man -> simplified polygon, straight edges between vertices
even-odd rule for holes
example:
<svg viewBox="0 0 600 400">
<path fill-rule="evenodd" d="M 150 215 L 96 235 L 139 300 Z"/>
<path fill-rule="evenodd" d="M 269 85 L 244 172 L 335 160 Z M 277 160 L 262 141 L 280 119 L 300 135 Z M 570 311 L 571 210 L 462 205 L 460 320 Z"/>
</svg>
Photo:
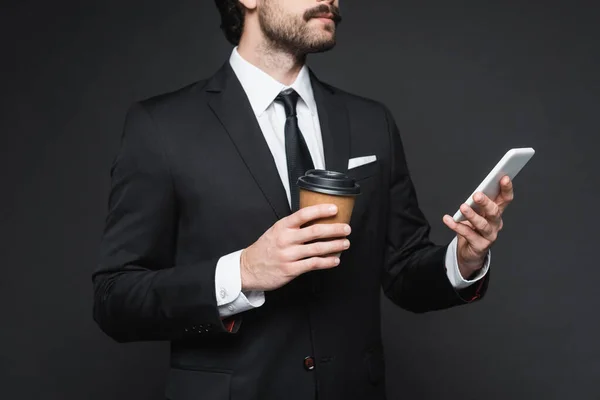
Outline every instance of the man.
<svg viewBox="0 0 600 400">
<path fill-rule="evenodd" d="M 480 215 L 465 205 L 461 207 L 469 222 L 456 223 L 447 215 L 443 222 L 458 235 L 449 245 L 437 246 L 428 240 L 429 226 L 418 206 L 399 134 L 390 112 L 382 104 L 343 92 L 318 80 L 305 65 L 306 55 L 334 47 L 336 27 L 340 20 L 337 0 L 216 0 L 228 40 L 236 46 L 227 62 L 212 78 L 135 104 L 128 113 L 120 150 L 111 168 L 112 186 L 99 266 L 93 276 L 95 291 L 94 318 L 105 332 L 117 341 L 170 340 L 171 363 L 166 392 L 168 399 L 385 399 L 384 363 L 380 329 L 380 287 L 399 306 L 418 313 L 474 302 L 484 295 L 488 282 L 489 250 L 502 226 L 501 214 L 514 195 L 507 176 L 497 199 L 480 198 Z M 344 172 L 361 186 L 350 224 L 305 224 L 338 212 L 328 204 L 298 210 L 298 162 L 302 171 L 313 168 Z M 342 251 L 340 258 L 330 255 Z"/>
</svg>

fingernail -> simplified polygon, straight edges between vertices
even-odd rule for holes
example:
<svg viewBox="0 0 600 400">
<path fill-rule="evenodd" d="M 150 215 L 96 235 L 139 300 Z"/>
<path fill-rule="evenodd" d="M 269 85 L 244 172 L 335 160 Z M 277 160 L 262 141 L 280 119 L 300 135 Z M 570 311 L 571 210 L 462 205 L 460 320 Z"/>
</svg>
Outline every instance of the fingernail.
<svg viewBox="0 0 600 400">
<path fill-rule="evenodd" d="M 340 259 L 339 258 L 335 258 L 335 263 L 336 265 L 340 263 Z"/>
<path fill-rule="evenodd" d="M 336 212 L 337 210 L 337 206 L 333 205 L 329 207 L 329 211 L 332 212 Z"/>
<path fill-rule="evenodd" d="M 461 211 L 464 215 L 465 214 L 469 212 L 469 207 L 465 204 L 464 203 L 461 207 Z"/>
<path fill-rule="evenodd" d="M 349 234 L 351 231 L 351 229 L 349 225 L 346 225 L 344 228 L 344 233 Z"/>
<path fill-rule="evenodd" d="M 345 240 L 343 244 L 344 248 L 348 248 L 350 246 L 350 242 L 347 240 Z"/>
<path fill-rule="evenodd" d="M 480 193 L 476 193 L 474 197 L 475 201 L 479 202 L 480 201 L 483 199 L 482 195 Z"/>
</svg>

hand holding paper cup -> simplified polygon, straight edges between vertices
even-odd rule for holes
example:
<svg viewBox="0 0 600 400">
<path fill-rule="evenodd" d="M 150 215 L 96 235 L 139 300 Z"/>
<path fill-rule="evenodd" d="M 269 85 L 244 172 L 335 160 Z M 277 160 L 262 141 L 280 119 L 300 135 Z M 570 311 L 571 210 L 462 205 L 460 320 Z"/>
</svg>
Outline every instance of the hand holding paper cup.
<svg viewBox="0 0 600 400">
<path fill-rule="evenodd" d="M 342 223 L 349 224 L 350 222 L 356 198 L 361 193 L 359 185 L 351 178 L 344 174 L 339 172 L 313 169 L 306 172 L 305 175 L 299 178 L 297 183 L 299 188 L 300 202 L 300 208 L 306 207 L 319 204 L 335 204 L 338 208 L 338 213 L 331 217 L 314 220 L 304 226 L 320 224 Z M 341 253 L 335 255 L 339 257 Z"/>
</svg>

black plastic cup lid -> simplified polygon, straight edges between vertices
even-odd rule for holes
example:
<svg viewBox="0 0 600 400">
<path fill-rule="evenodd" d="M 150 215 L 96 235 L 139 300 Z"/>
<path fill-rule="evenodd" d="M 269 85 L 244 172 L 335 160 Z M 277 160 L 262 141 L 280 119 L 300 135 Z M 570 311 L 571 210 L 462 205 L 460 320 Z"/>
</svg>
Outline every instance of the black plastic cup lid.
<svg viewBox="0 0 600 400">
<path fill-rule="evenodd" d="M 298 186 L 303 189 L 324 194 L 344 196 L 355 196 L 361 193 L 360 187 L 355 181 L 355 180 L 342 173 L 333 171 L 312 169 L 306 172 L 304 176 L 300 177 L 297 182 Z"/>
</svg>

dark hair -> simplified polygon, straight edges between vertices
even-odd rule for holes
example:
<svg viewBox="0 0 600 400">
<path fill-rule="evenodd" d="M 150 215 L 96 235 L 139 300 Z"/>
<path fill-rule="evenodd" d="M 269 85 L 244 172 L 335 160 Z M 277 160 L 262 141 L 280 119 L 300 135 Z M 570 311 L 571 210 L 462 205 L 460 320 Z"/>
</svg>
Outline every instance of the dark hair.
<svg viewBox="0 0 600 400">
<path fill-rule="evenodd" d="M 228 41 L 235 46 L 239 44 L 243 29 L 245 10 L 239 0 L 215 0 L 215 3 L 221 15 L 221 23 L 220 27 L 223 31 Z"/>
</svg>

